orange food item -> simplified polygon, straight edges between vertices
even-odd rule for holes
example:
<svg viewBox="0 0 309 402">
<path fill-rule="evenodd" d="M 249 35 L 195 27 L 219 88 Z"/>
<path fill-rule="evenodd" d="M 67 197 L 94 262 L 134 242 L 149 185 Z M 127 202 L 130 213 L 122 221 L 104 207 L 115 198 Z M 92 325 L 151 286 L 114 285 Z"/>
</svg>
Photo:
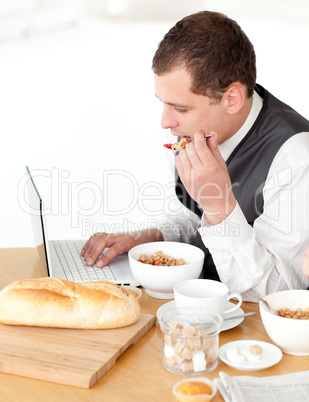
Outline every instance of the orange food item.
<svg viewBox="0 0 309 402">
<path fill-rule="evenodd" d="M 202 382 L 193 381 L 189 381 L 179 385 L 176 389 L 176 392 L 189 396 L 206 394 L 211 395 L 213 391 L 210 386 Z"/>
</svg>

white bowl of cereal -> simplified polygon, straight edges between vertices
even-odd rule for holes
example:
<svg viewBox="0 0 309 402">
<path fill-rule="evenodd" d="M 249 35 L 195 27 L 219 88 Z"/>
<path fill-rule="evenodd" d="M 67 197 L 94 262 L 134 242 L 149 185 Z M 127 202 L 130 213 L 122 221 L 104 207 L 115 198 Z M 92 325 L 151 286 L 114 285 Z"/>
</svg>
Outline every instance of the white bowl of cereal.
<svg viewBox="0 0 309 402">
<path fill-rule="evenodd" d="M 134 277 L 146 290 L 147 294 L 155 298 L 164 299 L 173 299 L 174 295 L 173 290 L 173 286 L 182 280 L 199 278 L 202 271 L 204 259 L 204 253 L 200 248 L 186 243 L 162 241 L 163 242 L 154 242 L 142 244 L 131 249 L 128 254 L 131 271 Z"/>
<path fill-rule="evenodd" d="M 298 356 L 304 356 L 309 355 L 309 291 L 305 290 L 286 290 L 267 295 L 264 298 L 274 310 L 282 314 L 277 316 L 270 312 L 268 308 L 264 304 L 260 302 L 260 313 L 264 327 L 268 335 L 275 344 L 285 353 Z"/>
</svg>

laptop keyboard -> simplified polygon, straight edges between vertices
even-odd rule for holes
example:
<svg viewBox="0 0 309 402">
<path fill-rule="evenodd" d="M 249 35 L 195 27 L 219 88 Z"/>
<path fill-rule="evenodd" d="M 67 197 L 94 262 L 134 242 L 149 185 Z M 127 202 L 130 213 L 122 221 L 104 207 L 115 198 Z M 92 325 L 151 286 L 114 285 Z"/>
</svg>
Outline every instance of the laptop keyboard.
<svg viewBox="0 0 309 402">
<path fill-rule="evenodd" d="M 94 266 L 90 267 L 86 266 L 84 260 L 80 255 L 83 245 L 82 241 L 53 241 L 54 246 L 56 251 L 65 273 L 67 279 L 71 281 L 81 282 L 88 281 L 92 281 L 105 280 L 114 282 L 118 282 L 111 268 L 108 266 L 101 268 L 97 268 Z"/>
</svg>

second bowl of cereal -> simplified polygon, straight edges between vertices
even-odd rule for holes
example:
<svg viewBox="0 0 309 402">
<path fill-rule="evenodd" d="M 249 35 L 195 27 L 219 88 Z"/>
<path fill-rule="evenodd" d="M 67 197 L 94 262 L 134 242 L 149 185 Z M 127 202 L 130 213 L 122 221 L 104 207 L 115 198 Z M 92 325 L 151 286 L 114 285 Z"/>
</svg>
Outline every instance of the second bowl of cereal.
<svg viewBox="0 0 309 402">
<path fill-rule="evenodd" d="M 186 243 L 164 241 L 162 242 L 154 242 L 142 244 L 133 248 L 129 252 L 129 261 L 131 270 L 134 277 L 146 290 L 147 294 L 155 298 L 166 299 L 174 299 L 173 286 L 182 280 L 199 278 L 202 271 L 204 259 L 204 253 L 200 248 Z"/>
<path fill-rule="evenodd" d="M 264 327 L 268 335 L 271 339 L 284 353 L 302 356 L 309 355 L 309 290 L 286 290 L 270 294 L 264 297 L 265 299 L 278 314 L 278 316 L 270 312 L 269 309 L 260 302 L 260 313 Z"/>
</svg>

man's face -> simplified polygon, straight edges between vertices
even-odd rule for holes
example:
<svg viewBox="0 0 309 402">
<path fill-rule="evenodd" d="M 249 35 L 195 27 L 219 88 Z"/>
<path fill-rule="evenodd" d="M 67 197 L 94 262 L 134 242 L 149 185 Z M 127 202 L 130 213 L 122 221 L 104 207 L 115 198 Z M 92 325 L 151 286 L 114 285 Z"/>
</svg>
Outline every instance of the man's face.
<svg viewBox="0 0 309 402">
<path fill-rule="evenodd" d="M 217 132 L 218 136 L 218 143 L 225 141 L 225 118 L 226 116 L 222 101 L 214 104 L 209 97 L 195 94 L 190 90 L 191 86 L 191 77 L 185 69 L 181 68 L 172 71 L 161 76 L 155 75 L 155 95 L 162 101 L 164 105 L 161 122 L 162 129 L 170 129 L 171 133 L 176 136 L 184 136 L 193 137 L 196 130 L 204 130 L 206 135 L 212 130 Z"/>
</svg>

